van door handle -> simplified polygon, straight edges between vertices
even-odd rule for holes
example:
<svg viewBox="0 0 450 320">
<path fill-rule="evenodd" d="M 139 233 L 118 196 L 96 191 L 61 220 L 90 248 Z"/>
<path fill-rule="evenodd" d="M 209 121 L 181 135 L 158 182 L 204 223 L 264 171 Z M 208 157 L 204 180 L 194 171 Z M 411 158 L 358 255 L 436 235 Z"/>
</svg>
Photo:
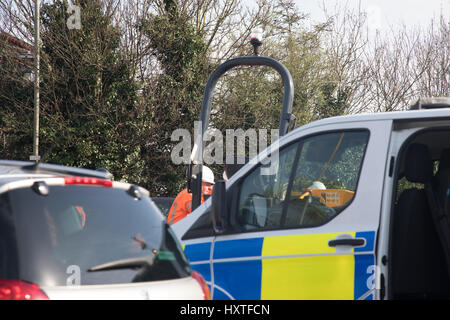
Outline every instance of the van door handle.
<svg viewBox="0 0 450 320">
<path fill-rule="evenodd" d="M 328 246 L 331 247 L 344 246 L 348 246 L 355 247 L 364 246 L 366 242 L 364 238 L 354 238 L 349 234 L 340 234 L 334 239 L 329 240 L 328 242 Z"/>
</svg>

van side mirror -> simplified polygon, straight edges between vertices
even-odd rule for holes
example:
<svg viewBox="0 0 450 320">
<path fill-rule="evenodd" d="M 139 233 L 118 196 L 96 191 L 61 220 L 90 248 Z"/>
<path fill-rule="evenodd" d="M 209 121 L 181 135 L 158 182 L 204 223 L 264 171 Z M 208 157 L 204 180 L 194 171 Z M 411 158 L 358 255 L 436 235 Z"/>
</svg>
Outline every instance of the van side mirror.
<svg viewBox="0 0 450 320">
<path fill-rule="evenodd" d="M 189 164 L 187 169 L 186 171 L 187 189 L 189 193 L 192 193 L 192 164 L 193 163 Z"/>
<path fill-rule="evenodd" d="M 227 213 L 227 198 L 226 194 L 225 181 L 217 181 L 214 185 L 212 194 L 211 215 L 213 226 L 214 232 L 219 234 L 223 232 L 225 228 L 226 219 Z"/>
<path fill-rule="evenodd" d="M 201 201 L 202 179 L 202 166 L 190 163 L 188 167 L 186 172 L 187 180 L 187 189 L 189 193 L 192 193 L 192 211 L 201 205 Z"/>
</svg>

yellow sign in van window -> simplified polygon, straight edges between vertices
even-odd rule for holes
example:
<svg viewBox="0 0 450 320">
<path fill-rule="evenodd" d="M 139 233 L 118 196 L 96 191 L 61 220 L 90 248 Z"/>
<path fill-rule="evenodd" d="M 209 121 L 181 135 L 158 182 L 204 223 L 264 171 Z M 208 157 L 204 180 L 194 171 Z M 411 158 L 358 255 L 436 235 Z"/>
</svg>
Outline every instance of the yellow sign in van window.
<svg viewBox="0 0 450 320">
<path fill-rule="evenodd" d="M 335 207 L 344 205 L 350 201 L 351 201 L 354 195 L 354 191 L 335 189 L 313 189 L 309 191 L 314 197 L 319 198 L 322 203 L 329 207 Z M 292 196 L 300 198 L 304 197 L 305 193 L 299 192 L 292 192 Z"/>
<path fill-rule="evenodd" d="M 325 204 L 326 206 L 331 207 L 341 206 L 347 203 L 352 199 L 354 195 L 353 191 L 346 190 L 332 189 L 322 190 L 316 189 L 311 191 L 312 195 L 319 198 L 321 202 Z"/>
</svg>

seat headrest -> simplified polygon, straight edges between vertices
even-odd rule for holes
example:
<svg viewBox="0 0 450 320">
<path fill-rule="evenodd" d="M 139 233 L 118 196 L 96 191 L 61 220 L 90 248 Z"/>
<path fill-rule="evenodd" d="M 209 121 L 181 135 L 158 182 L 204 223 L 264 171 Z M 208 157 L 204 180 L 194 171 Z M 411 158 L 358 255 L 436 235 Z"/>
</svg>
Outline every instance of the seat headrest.
<svg viewBox="0 0 450 320">
<path fill-rule="evenodd" d="M 429 149 L 426 145 L 415 143 L 409 146 L 406 154 L 405 163 L 405 175 L 408 181 L 413 182 L 422 183 L 426 183 L 431 181 L 433 174 L 433 163 Z"/>
<path fill-rule="evenodd" d="M 439 165 L 439 169 L 435 176 L 435 180 L 439 187 L 445 189 L 445 192 L 447 192 L 446 189 L 450 187 L 450 148 L 442 150 L 440 157 Z"/>
</svg>

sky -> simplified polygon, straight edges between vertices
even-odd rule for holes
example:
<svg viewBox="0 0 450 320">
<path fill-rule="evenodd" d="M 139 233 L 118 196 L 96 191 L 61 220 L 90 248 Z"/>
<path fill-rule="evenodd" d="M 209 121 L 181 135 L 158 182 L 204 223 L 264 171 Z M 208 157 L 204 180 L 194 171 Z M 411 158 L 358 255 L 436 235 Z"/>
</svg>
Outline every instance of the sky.
<svg viewBox="0 0 450 320">
<path fill-rule="evenodd" d="M 361 3 L 362 10 L 367 11 L 369 19 L 372 19 L 372 22 L 380 25 L 378 27 L 382 29 L 391 25 L 400 25 L 403 23 L 408 26 L 412 26 L 427 23 L 434 17 L 439 17 L 441 9 L 445 17 L 450 18 L 450 0 L 360 0 L 347 0 L 350 7 L 356 7 Z M 323 19 L 322 11 L 320 8 L 323 3 L 327 6 L 330 5 L 332 9 L 336 0 L 294 0 L 300 10 L 311 14 L 311 19 Z M 345 2 L 341 0 L 340 3 Z"/>
<path fill-rule="evenodd" d="M 340 5 L 347 3 L 350 8 L 357 8 L 361 2 L 361 9 L 366 12 L 371 23 L 372 27 L 385 31 L 390 30 L 391 26 L 395 29 L 399 27 L 403 24 L 408 27 L 421 26 L 427 25 L 433 17 L 437 19 L 442 12 L 447 21 L 450 19 L 450 0 L 339 0 Z M 323 12 L 321 8 L 323 4 L 332 11 L 335 5 L 338 0 L 294 0 L 301 12 L 306 13 L 310 15 L 311 22 L 324 22 L 324 17 Z M 249 2 L 255 2 L 255 0 L 246 0 Z"/>
</svg>

